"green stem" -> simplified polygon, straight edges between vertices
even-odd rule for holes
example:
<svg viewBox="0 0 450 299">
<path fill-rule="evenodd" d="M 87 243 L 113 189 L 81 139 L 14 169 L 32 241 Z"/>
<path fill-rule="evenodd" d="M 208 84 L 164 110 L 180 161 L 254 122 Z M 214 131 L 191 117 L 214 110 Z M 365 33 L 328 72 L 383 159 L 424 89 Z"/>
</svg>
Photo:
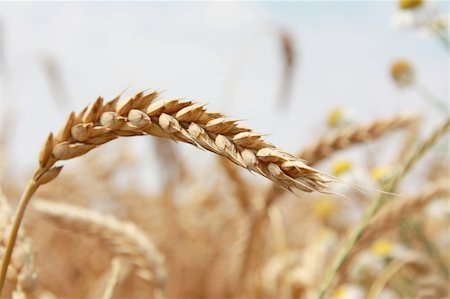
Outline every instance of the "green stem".
<svg viewBox="0 0 450 299">
<path fill-rule="evenodd" d="M 449 109 L 448 104 L 443 102 L 437 97 L 423 84 L 417 81 L 415 83 L 416 90 L 420 95 L 421 96 L 433 106 L 440 110 L 447 115 L 449 114 Z"/>
<path fill-rule="evenodd" d="M 435 261 L 441 272 L 446 279 L 449 279 L 449 269 L 448 269 L 445 261 L 439 252 L 436 246 L 428 238 L 424 232 L 422 228 L 417 222 L 405 221 L 406 226 L 411 226 L 414 231 L 414 235 L 422 245 L 429 256 Z"/>
<path fill-rule="evenodd" d="M 444 30 L 442 30 L 438 27 L 434 25 L 431 25 L 430 27 L 432 31 L 436 36 L 442 43 L 447 50 L 449 50 L 450 48 L 450 44 L 448 36 L 448 32 L 447 28 L 441 28 Z"/>
<path fill-rule="evenodd" d="M 361 236 L 367 227 L 370 221 L 382 205 L 384 201 L 386 193 L 394 191 L 401 179 L 427 151 L 429 149 L 436 143 L 439 138 L 449 130 L 450 126 L 450 119 L 447 119 L 443 126 L 439 127 L 429 138 L 424 141 L 408 156 L 403 160 L 390 180 L 386 182 L 382 188 L 385 193 L 379 193 L 366 211 L 361 221 L 350 235 L 337 255 L 330 268 L 327 272 L 319 287 L 316 299 L 322 299 L 327 291 L 330 287 L 335 277 L 342 266 L 349 256 L 353 246 Z"/>
</svg>

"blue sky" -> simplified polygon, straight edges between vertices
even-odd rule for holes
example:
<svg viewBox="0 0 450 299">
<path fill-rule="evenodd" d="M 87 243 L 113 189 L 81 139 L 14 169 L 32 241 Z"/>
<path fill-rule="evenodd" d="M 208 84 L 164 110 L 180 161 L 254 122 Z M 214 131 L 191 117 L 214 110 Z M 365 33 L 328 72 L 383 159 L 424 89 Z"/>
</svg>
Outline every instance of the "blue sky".
<svg viewBox="0 0 450 299">
<path fill-rule="evenodd" d="M 26 169 L 35 165 L 35 158 L 42 141 L 50 130 L 56 130 L 70 110 L 78 110 L 101 94 L 108 99 L 129 86 L 129 93 L 150 87 L 165 90 L 164 97 L 182 97 L 208 102 L 210 109 L 223 111 L 235 117 L 249 119 L 244 123 L 259 132 L 271 134 L 270 141 L 290 151 L 295 151 L 310 140 L 314 140 L 321 131 L 326 113 L 335 106 L 344 106 L 354 111 L 359 120 L 367 120 L 405 110 L 422 111 L 430 118 L 437 117 L 415 93 L 397 90 L 388 76 L 389 63 L 398 58 L 407 58 L 413 62 L 420 80 L 443 99 L 448 99 L 448 53 L 435 39 L 422 37 L 414 31 L 400 31 L 392 27 L 391 18 L 396 10 L 396 2 L 312 2 L 140 2 L 0 3 L 0 18 L 4 33 L 4 54 L 7 68 L 0 84 L 0 112 L 10 114 L 19 112 L 19 123 L 11 149 L 14 157 Z M 290 31 L 295 39 L 299 58 L 290 108 L 285 112 L 278 110 L 276 102 L 281 75 L 281 62 L 279 45 L 273 31 L 274 26 L 282 26 Z M 40 62 L 41 56 L 50 56 L 58 62 L 71 102 L 62 109 L 56 106 Z M 448 14 L 448 3 L 439 1 L 438 6 Z M 139 153 L 140 141 L 133 141 Z"/>
</svg>

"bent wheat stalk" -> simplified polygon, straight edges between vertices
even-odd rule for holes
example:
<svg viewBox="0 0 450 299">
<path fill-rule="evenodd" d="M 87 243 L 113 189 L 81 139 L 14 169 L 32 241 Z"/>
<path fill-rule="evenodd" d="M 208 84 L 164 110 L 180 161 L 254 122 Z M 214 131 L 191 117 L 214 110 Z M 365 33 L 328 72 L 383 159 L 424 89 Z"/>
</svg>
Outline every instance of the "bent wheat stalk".
<svg viewBox="0 0 450 299">
<path fill-rule="evenodd" d="M 325 190 L 328 177 L 307 165 L 301 160 L 285 152 L 262 139 L 260 135 L 237 125 L 236 121 L 224 119 L 222 114 L 207 112 L 205 108 L 191 101 L 179 100 L 152 102 L 158 96 L 157 92 L 146 93 L 141 92 L 118 106 L 119 96 L 104 104 L 101 97 L 77 114 L 71 113 L 57 135 L 50 133 L 39 155 L 39 165 L 20 199 L 2 263 L 0 275 L 0 295 L 3 286 L 7 269 L 15 242 L 17 233 L 28 202 L 39 186 L 56 179 L 63 166 L 54 166 L 56 162 L 81 156 L 103 144 L 120 137 L 150 135 L 188 143 L 226 157 L 237 165 L 258 173 L 286 189 L 296 188 L 306 192 Z"/>
</svg>

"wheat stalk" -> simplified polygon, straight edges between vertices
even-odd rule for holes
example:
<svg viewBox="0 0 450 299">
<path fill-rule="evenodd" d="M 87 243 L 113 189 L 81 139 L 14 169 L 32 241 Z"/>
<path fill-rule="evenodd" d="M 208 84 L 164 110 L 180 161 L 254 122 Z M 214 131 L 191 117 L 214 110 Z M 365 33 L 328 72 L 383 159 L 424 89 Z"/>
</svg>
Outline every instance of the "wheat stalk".
<svg viewBox="0 0 450 299">
<path fill-rule="evenodd" d="M 2 289 L 8 265 L 10 261 L 18 230 L 29 200 L 40 186 L 55 179 L 61 171 L 62 166 L 54 166 L 56 162 L 81 156 L 101 145 L 119 137 L 150 135 L 188 143 L 226 157 L 237 165 L 258 173 L 287 189 L 296 188 L 306 192 L 326 190 L 327 176 L 308 166 L 303 162 L 262 139 L 260 135 L 237 125 L 236 121 L 223 119 L 223 114 L 207 112 L 205 108 L 191 101 L 179 100 L 152 102 L 158 96 L 158 92 L 146 93 L 142 91 L 118 106 L 119 96 L 104 104 L 101 97 L 77 114 L 71 113 L 57 135 L 49 134 L 41 150 L 39 157 L 39 165 L 21 197 L 14 219 L 11 233 L 8 240 L 0 274 L 0 294 Z"/>
<path fill-rule="evenodd" d="M 443 196 L 449 196 L 450 192 L 450 187 L 448 183 L 448 179 L 443 178 L 437 181 L 427 184 L 422 192 L 416 195 L 392 203 L 384 208 L 384 210 L 374 216 L 361 236 L 353 246 L 346 261 L 345 261 L 341 267 L 341 272 L 345 272 L 348 262 L 359 252 L 363 249 L 366 243 L 376 238 L 393 227 L 398 224 L 401 219 L 419 210 L 429 203 L 433 200 Z"/>
<path fill-rule="evenodd" d="M 8 280 L 16 283 L 16 288 L 14 292 L 15 296 L 27 296 L 25 295 L 34 289 L 36 282 L 36 275 L 34 255 L 31 246 L 31 241 L 27 235 L 25 234 L 23 230 L 19 230 L 18 235 L 18 241 L 16 247 L 11 263 L 8 268 Z M 11 210 L 8 202 L 1 189 L 0 190 L 0 256 L 4 254 L 5 248 L 6 235 L 11 229 Z"/>
<path fill-rule="evenodd" d="M 335 277 L 342 267 L 347 261 L 351 253 L 353 247 L 367 228 L 372 218 L 380 208 L 384 202 L 386 193 L 380 193 L 371 203 L 358 225 L 350 234 L 348 238 L 334 260 L 331 266 L 328 270 L 319 288 L 316 299 L 322 299 L 328 289 L 331 285 Z M 400 165 L 390 179 L 383 185 L 383 190 L 387 192 L 393 192 L 403 177 L 416 163 L 440 138 L 447 133 L 450 128 L 450 119 L 446 119 L 443 125 L 439 126 L 430 136 L 421 143 L 407 156 L 401 161 Z"/>
<path fill-rule="evenodd" d="M 103 299 L 111 299 L 113 295 L 116 288 L 117 288 L 121 278 L 122 265 L 122 263 L 120 259 L 116 258 L 115 257 L 111 263 L 111 268 L 109 272 L 109 278 L 107 279 L 105 288 L 101 297 Z"/>
<path fill-rule="evenodd" d="M 414 212 L 419 210 L 435 199 L 444 196 L 450 196 L 450 187 L 448 179 L 447 177 L 436 182 L 428 184 L 421 193 L 415 196 L 401 200 L 386 206 L 384 210 L 375 216 L 370 222 L 358 241 L 358 243 L 363 243 L 372 239 L 395 225 L 402 218 Z"/>
<path fill-rule="evenodd" d="M 85 233 L 91 234 L 107 242 L 112 248 L 117 255 L 126 255 L 139 270 L 140 277 L 149 280 L 154 276 L 156 285 L 161 288 L 163 287 L 167 276 L 163 257 L 154 244 L 147 236 L 144 232 L 131 222 L 122 221 L 110 215 L 106 215 L 92 210 L 64 203 L 57 203 L 38 199 L 33 202 L 32 207 L 46 217 L 54 221 L 60 226 L 62 225 L 68 229 Z M 154 271 L 153 275 L 148 271 Z"/>
</svg>

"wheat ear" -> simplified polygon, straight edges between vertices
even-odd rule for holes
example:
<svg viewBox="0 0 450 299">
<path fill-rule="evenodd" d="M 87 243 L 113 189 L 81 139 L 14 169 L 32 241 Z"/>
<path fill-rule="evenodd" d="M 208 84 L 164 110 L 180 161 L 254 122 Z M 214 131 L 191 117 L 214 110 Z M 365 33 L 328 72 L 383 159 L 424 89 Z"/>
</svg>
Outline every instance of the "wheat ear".
<svg viewBox="0 0 450 299">
<path fill-rule="evenodd" d="M 8 240 L 0 274 L 0 296 L 20 224 L 29 201 L 40 185 L 50 182 L 57 177 L 63 166 L 55 166 L 56 162 L 81 156 L 100 145 L 120 137 L 150 135 L 188 143 L 226 157 L 237 165 L 258 173 L 287 189 L 295 188 L 308 192 L 325 190 L 328 179 L 325 175 L 307 165 L 301 160 L 294 157 L 262 139 L 260 135 L 237 125 L 236 121 L 224 119 L 222 114 L 207 112 L 205 108 L 191 101 L 179 100 L 169 100 L 152 103 L 159 93 L 155 92 L 148 93 L 142 91 L 118 106 L 119 96 L 104 104 L 101 97 L 77 114 L 71 113 L 57 135 L 50 133 L 41 150 L 39 157 L 39 165 L 21 197 L 15 214 L 11 233 Z"/>
<path fill-rule="evenodd" d="M 419 210 L 429 203 L 433 200 L 443 196 L 450 196 L 450 187 L 448 183 L 448 179 L 443 178 L 435 182 L 428 183 L 422 192 L 414 196 L 403 199 L 390 204 L 384 208 L 384 210 L 374 216 L 368 225 L 364 232 L 353 246 L 346 261 L 341 265 L 341 272 L 344 273 L 349 261 L 351 261 L 354 256 L 363 249 L 366 243 L 378 237 L 383 233 L 398 224 L 401 219 Z"/>
<path fill-rule="evenodd" d="M 380 192 L 367 209 L 363 217 L 355 229 L 351 233 L 341 249 L 338 253 L 326 274 L 319 288 L 316 298 L 318 299 L 322 299 L 325 294 L 332 283 L 335 277 L 350 255 L 353 247 L 365 231 L 367 228 L 372 218 L 380 208 L 384 202 L 386 193 L 382 193 Z M 393 175 L 383 186 L 383 191 L 390 192 L 394 191 L 401 179 L 416 163 L 441 137 L 447 133 L 450 128 L 450 119 L 447 119 L 444 123 L 433 132 L 430 137 L 424 140 L 419 146 L 403 159 Z"/>
<path fill-rule="evenodd" d="M 122 221 L 110 215 L 106 215 L 101 213 L 77 206 L 64 203 L 57 203 L 40 199 L 33 201 L 32 207 L 46 217 L 68 229 L 94 235 L 103 240 L 112 247 L 113 251 L 117 254 L 127 256 L 133 264 L 137 266 L 141 277 L 149 281 L 154 276 L 156 285 L 162 288 L 166 279 L 166 271 L 163 257 L 154 244 L 147 236 L 144 232 L 131 222 L 126 221 Z M 153 271 L 153 275 L 148 271 Z"/>
<path fill-rule="evenodd" d="M 297 156 L 302 159 L 306 160 L 309 165 L 314 165 L 337 151 L 347 148 L 351 146 L 379 138 L 394 130 L 398 129 L 407 128 L 417 123 L 418 119 L 416 115 L 403 113 L 389 118 L 381 119 L 375 121 L 361 126 L 351 126 L 343 129 L 331 136 L 327 135 L 321 138 L 319 142 L 299 152 Z M 264 203 L 264 207 L 260 213 L 254 217 L 250 234 L 244 253 L 244 261 L 242 271 L 244 276 L 248 269 L 245 265 L 249 264 L 246 260 L 251 258 L 254 247 L 253 243 L 257 238 L 262 227 L 265 223 L 264 219 L 268 217 L 268 212 L 273 203 L 285 192 L 285 189 L 273 184 L 266 193 Z"/>
<path fill-rule="evenodd" d="M 312 145 L 301 151 L 296 156 L 305 161 L 311 166 L 317 164 L 337 151 L 345 149 L 352 146 L 368 142 L 379 138 L 395 130 L 408 128 L 418 123 L 419 118 L 417 115 L 404 113 L 387 118 L 374 121 L 361 126 L 352 126 L 346 127 L 332 135 L 324 135 L 316 144 Z M 280 196 L 284 194 L 285 190 L 273 184 L 267 192 L 265 203 L 268 206 L 272 205 Z"/>
<path fill-rule="evenodd" d="M 394 130 L 407 128 L 417 123 L 418 119 L 418 115 L 408 114 L 401 114 L 389 118 L 377 120 L 373 122 L 360 126 L 350 126 L 344 128 L 332 136 L 327 135 L 323 137 L 315 144 L 301 151 L 298 155 L 298 157 L 308 162 L 309 165 L 314 165 L 326 158 L 335 152 L 349 147 L 355 145 L 367 142 L 378 138 Z"/>
<path fill-rule="evenodd" d="M 372 239 L 379 235 L 380 233 L 384 232 L 395 225 L 402 218 L 422 208 L 433 200 L 437 198 L 450 195 L 450 185 L 447 177 L 436 182 L 428 184 L 422 192 L 415 196 L 398 201 L 385 207 L 383 211 L 378 214 L 371 220 L 366 229 L 359 239 L 358 243 L 363 243 Z"/>
<path fill-rule="evenodd" d="M 191 101 L 177 100 L 160 101 L 152 103 L 159 93 L 154 92 L 147 94 L 139 93 L 119 106 L 117 106 L 118 97 L 104 105 L 102 98 L 98 98 L 90 107 L 85 109 L 77 115 L 71 114 L 59 134 L 54 136 L 50 134 L 41 152 L 40 159 L 40 167 L 33 177 L 36 182 L 42 180 L 47 181 L 57 175 L 59 168 L 51 168 L 59 160 L 67 160 L 83 155 L 94 148 L 119 137 L 151 135 L 188 143 L 226 157 L 236 164 L 265 176 L 279 185 L 287 189 L 296 188 L 307 192 L 325 189 L 326 177 L 300 160 L 284 152 L 278 148 L 262 139 L 260 134 L 254 133 L 250 129 L 239 127 L 235 121 L 224 119 L 222 114 L 207 112 L 203 106 L 198 105 Z"/>
</svg>

